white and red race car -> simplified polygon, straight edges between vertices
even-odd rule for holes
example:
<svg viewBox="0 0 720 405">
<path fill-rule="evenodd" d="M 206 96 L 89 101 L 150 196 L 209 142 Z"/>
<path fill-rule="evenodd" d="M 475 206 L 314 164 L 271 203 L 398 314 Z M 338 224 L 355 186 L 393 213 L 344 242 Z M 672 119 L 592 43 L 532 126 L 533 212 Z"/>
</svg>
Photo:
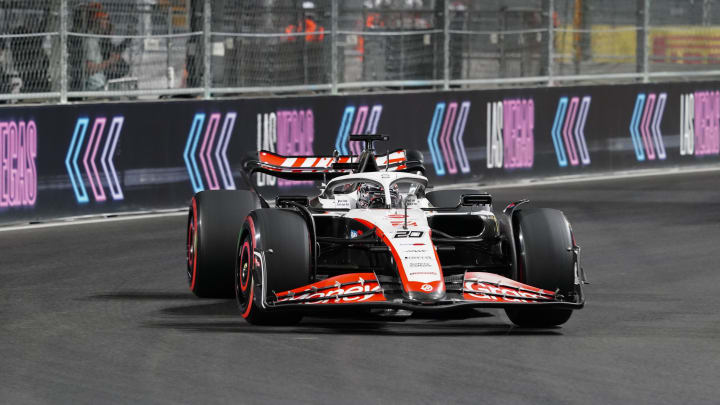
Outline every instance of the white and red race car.
<svg viewBox="0 0 720 405">
<path fill-rule="evenodd" d="M 187 243 L 187 273 L 191 290 L 200 297 L 236 296 L 242 316 L 252 324 L 293 324 L 306 313 L 331 310 L 347 311 L 348 315 L 366 313 L 387 317 L 406 317 L 417 312 L 442 312 L 463 307 L 503 307 L 512 323 L 528 327 L 549 327 L 566 323 L 573 310 L 584 307 L 582 285 L 585 280 L 572 230 L 562 211 L 521 206 L 526 200 L 511 204 L 499 216 L 493 212 L 490 194 L 468 189 L 431 190 L 427 182 L 420 152 L 399 150 L 376 157 L 372 143 L 388 138 L 380 135 L 355 135 L 350 140 L 365 142 L 365 148 L 359 156 L 281 156 L 261 150 L 258 159 L 245 163 L 246 174 L 265 173 L 288 179 L 322 181 L 320 193 L 314 196 L 277 196 L 272 207 L 256 190 L 204 191 L 193 196 L 188 222 Z"/>
</svg>

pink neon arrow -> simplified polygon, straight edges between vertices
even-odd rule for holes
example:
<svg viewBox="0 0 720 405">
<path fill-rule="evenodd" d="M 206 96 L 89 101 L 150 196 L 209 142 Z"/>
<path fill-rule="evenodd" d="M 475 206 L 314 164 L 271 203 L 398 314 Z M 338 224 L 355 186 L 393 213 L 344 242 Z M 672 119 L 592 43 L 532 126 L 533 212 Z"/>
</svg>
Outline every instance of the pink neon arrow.
<svg viewBox="0 0 720 405">
<path fill-rule="evenodd" d="M 656 96 L 654 93 L 650 93 L 647 99 L 644 110 L 640 128 L 642 136 L 643 143 L 649 160 L 655 160 L 655 153 L 654 148 L 649 130 L 650 117 L 652 113 L 656 98 Z"/>
<path fill-rule="evenodd" d="M 200 150 L 199 156 L 208 185 L 209 189 L 214 190 L 219 189 L 219 187 L 216 175 L 209 152 L 212 148 L 212 144 L 217 130 L 221 113 L 213 113 L 210 117 Z"/>
<path fill-rule="evenodd" d="M 358 109 L 353 130 L 351 134 L 362 134 L 365 127 L 365 122 L 368 115 L 368 106 L 364 105 Z M 361 142 L 349 142 L 350 149 L 353 154 L 358 155 L 361 153 L 362 149 Z M 367 132 L 367 129 L 364 131 Z"/>
<path fill-rule="evenodd" d="M 96 201 L 105 201 L 106 197 L 102 185 L 95 161 L 95 157 L 103 134 L 106 121 L 106 117 L 100 117 L 95 119 L 92 131 L 86 147 L 85 153 L 83 159 L 83 164 L 90 183 L 93 194 Z M 90 158 L 90 164 L 88 164 L 88 158 Z M 92 147 L 92 155 L 90 151 Z M 97 133 L 97 139 L 95 137 Z"/>
<path fill-rule="evenodd" d="M 450 141 L 450 137 L 455 120 L 457 109 L 457 102 L 450 102 L 448 105 L 441 134 L 440 141 L 442 151 L 446 164 L 449 173 L 453 174 L 457 173 L 457 168 L 451 148 Z"/>
<path fill-rule="evenodd" d="M 235 185 L 227 156 L 227 150 L 234 126 L 237 114 L 236 112 L 228 112 L 225 117 L 216 148 L 215 157 L 218 164 L 224 188 L 229 190 L 236 188 Z"/>
<path fill-rule="evenodd" d="M 100 159 L 113 200 L 120 200 L 125 199 L 121 189 L 113 161 L 114 157 L 114 153 L 124 121 L 124 116 L 116 116 L 112 120 L 106 141 Z"/>
<path fill-rule="evenodd" d="M 572 129 L 576 114 L 579 101 L 579 97 L 573 97 L 571 100 L 570 105 L 568 109 L 567 117 L 563 129 L 563 137 L 565 141 L 568 154 L 570 162 L 574 166 L 578 165 L 579 162 L 574 141 L 570 132 Z"/>
</svg>

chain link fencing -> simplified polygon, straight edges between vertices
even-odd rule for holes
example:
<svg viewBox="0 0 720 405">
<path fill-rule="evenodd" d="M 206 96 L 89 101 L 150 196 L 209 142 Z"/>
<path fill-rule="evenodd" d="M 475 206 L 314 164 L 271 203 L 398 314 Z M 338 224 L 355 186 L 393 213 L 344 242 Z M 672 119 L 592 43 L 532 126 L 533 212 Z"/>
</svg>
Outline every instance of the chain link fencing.
<svg viewBox="0 0 720 405">
<path fill-rule="evenodd" d="M 259 1 L 213 0 L 0 0 L 0 103 L 39 99 L 69 101 L 97 98 L 151 98 L 177 96 L 215 96 L 261 93 L 366 91 L 370 89 L 463 88 L 507 86 L 515 83 L 547 85 L 617 81 L 686 80 L 690 77 L 709 77 L 720 73 L 720 0 L 277 0 Z"/>
</svg>

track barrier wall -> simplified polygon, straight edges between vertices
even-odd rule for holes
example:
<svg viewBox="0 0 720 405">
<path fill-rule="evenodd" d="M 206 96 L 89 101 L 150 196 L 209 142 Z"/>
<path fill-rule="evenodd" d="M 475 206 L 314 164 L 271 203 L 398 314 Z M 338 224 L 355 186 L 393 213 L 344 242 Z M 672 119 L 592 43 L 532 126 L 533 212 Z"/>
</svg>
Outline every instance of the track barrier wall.
<svg viewBox="0 0 720 405">
<path fill-rule="evenodd" d="M 244 188 L 240 159 L 260 148 L 288 155 L 331 154 L 334 148 L 344 154 L 358 152 L 360 147 L 347 141 L 349 134 L 365 132 L 389 134 L 391 142 L 377 145 L 378 153 L 397 148 L 417 149 L 423 152 L 428 176 L 435 185 L 469 182 L 494 183 L 511 180 L 720 163 L 720 82 L 687 83 L 386 94 L 221 100 L 200 100 L 7 107 L 0 109 L 0 223 L 44 220 L 59 217 L 180 207 L 189 201 L 193 193 L 205 189 Z M 313 187 L 312 183 L 287 181 L 259 175 L 251 180 L 267 195 L 301 193 Z"/>
</svg>

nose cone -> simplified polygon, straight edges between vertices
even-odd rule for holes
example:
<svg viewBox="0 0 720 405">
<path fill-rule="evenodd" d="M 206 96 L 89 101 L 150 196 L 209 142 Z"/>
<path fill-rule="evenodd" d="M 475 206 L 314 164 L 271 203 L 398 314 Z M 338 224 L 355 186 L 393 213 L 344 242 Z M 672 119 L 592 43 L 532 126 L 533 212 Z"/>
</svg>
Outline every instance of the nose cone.
<svg viewBox="0 0 720 405">
<path fill-rule="evenodd" d="M 445 299 L 446 297 L 446 292 L 443 284 L 439 283 L 435 285 L 431 284 L 423 284 L 423 286 L 429 286 L 427 287 L 418 289 L 414 289 L 407 292 L 407 297 L 412 300 L 424 303 L 430 303 Z M 432 286 L 432 289 L 428 288 Z"/>
</svg>

